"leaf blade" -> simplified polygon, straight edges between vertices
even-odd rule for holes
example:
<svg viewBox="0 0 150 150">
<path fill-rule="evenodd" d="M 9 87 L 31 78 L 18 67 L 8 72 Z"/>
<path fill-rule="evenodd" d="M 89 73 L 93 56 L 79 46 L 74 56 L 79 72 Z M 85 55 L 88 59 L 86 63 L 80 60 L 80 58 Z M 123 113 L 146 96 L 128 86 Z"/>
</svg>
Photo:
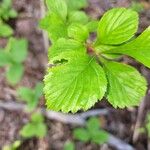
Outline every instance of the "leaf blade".
<svg viewBox="0 0 150 150">
<path fill-rule="evenodd" d="M 105 64 L 105 70 L 107 75 L 109 88 L 108 89 L 107 97 L 109 102 L 116 108 L 119 107 L 119 108 L 123 108 L 133 106 L 137 106 L 145 95 L 147 87 L 147 84 L 145 78 L 140 75 L 138 71 L 134 68 L 130 66 L 123 64 L 115 62 L 109 62 Z"/>
<path fill-rule="evenodd" d="M 106 90 L 106 84 L 107 84 L 104 72 L 102 68 L 95 62 L 95 59 L 83 54 L 79 53 L 65 53 L 62 57 L 58 57 L 61 59 L 63 58 L 68 60 L 68 62 L 50 69 L 48 69 L 48 72 L 44 79 L 45 85 L 44 91 L 46 99 L 47 99 L 47 104 L 48 108 L 57 111 L 70 112 L 68 111 L 76 112 L 81 109 L 86 110 L 94 105 L 98 100 L 98 99 L 102 99 Z"/>
<path fill-rule="evenodd" d="M 101 19 L 98 26 L 98 33 L 97 46 L 98 44 L 98 43 L 114 45 L 120 44 L 126 41 L 127 41 L 132 38 L 137 30 L 138 26 L 138 14 L 134 11 L 129 9 L 123 8 L 114 8 L 105 13 Z"/>
</svg>

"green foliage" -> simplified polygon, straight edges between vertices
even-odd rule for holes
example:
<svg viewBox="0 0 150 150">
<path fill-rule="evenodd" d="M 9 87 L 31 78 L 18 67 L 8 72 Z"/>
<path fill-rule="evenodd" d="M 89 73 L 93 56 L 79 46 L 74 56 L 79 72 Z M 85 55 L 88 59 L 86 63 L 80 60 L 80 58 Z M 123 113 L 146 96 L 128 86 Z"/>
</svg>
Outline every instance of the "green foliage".
<svg viewBox="0 0 150 150">
<path fill-rule="evenodd" d="M 40 98 L 42 96 L 43 92 L 43 83 L 38 83 L 33 90 L 29 88 L 24 87 L 20 87 L 17 92 L 18 92 L 18 96 L 24 101 L 27 103 L 27 110 L 30 111 L 34 110 L 37 106 Z"/>
<path fill-rule="evenodd" d="M 146 92 L 147 86 L 146 80 L 142 77 L 136 69 L 125 64 L 113 62 L 123 55 L 127 55 L 132 57 L 146 66 L 150 68 L 150 26 L 140 35 L 136 39 L 135 34 L 138 28 L 138 14 L 134 10 L 123 8 L 114 8 L 105 13 L 99 22 L 96 20 L 88 19 L 85 14 L 79 12 L 79 9 L 85 6 L 70 8 L 69 3 L 81 3 L 85 1 L 80 1 L 72 0 L 67 3 L 63 0 L 59 5 L 58 1 L 54 1 L 48 0 L 49 3 L 53 1 L 55 7 L 51 8 L 51 4 L 47 3 L 49 9 L 47 16 L 41 21 L 41 25 L 47 30 L 52 42 L 52 47 L 50 48 L 48 53 L 49 57 L 49 63 L 52 67 L 47 69 L 47 72 L 44 79 L 45 86 L 44 91 L 47 102 L 46 103 L 48 108 L 57 111 L 70 112 L 76 112 L 79 110 L 86 110 L 90 108 L 105 96 L 114 108 L 122 108 L 139 105 L 140 102 Z M 90 33 L 97 31 L 97 36 L 93 42 L 89 42 Z M 60 5 L 63 5 L 61 16 L 60 13 Z M 51 16 L 56 16 L 52 20 Z"/>
<path fill-rule="evenodd" d="M 0 18 L 4 20 L 8 20 L 10 18 L 16 18 L 17 17 L 17 13 L 12 7 L 12 0 L 2 0 L 2 2 L 0 2 Z"/>
<path fill-rule="evenodd" d="M 7 24 L 3 22 L 6 21 L 10 19 L 11 18 L 15 18 L 17 17 L 17 13 L 12 7 L 12 0 L 2 0 L 0 3 L 0 37 L 8 37 L 12 35 L 13 33 L 13 29 Z"/>
<path fill-rule="evenodd" d="M 62 64 L 48 70 L 48 74 L 46 75 L 44 80 L 45 84 L 45 88 L 44 88 L 46 99 L 48 99 L 47 103 L 47 107 L 53 110 L 57 110 L 57 111 L 61 110 L 64 112 L 68 112 L 70 111 L 75 112 L 81 109 L 87 110 L 88 109 L 93 106 L 96 102 L 104 96 L 106 89 L 106 78 L 103 69 L 96 63 L 96 59 L 93 57 L 91 57 L 86 54 L 74 52 L 70 53 L 69 52 L 67 53 L 63 53 L 57 57 L 55 57 L 56 60 L 60 60 L 63 59 L 68 60 L 68 62 L 64 64 Z"/>
<path fill-rule="evenodd" d="M 150 27 L 148 27 L 142 34 L 135 39 L 130 42 L 125 44 L 112 49 L 106 52 L 107 53 L 124 54 L 132 57 L 146 66 L 150 68 Z"/>
<path fill-rule="evenodd" d="M 134 106 L 139 104 L 139 101 L 142 95 L 144 97 L 146 89 L 146 82 L 145 80 L 136 69 L 128 65 L 117 62 L 106 62 L 105 65 L 105 69 L 108 81 L 108 84 L 109 88 L 107 92 L 107 97 L 109 102 L 116 108 L 117 106 L 121 108 L 124 108 L 124 106 Z M 135 81 L 139 81 L 137 82 L 135 84 Z M 116 91 L 120 91 L 121 92 L 116 92 Z M 116 100 L 118 101 L 113 101 Z"/>
<path fill-rule="evenodd" d="M 83 11 L 79 11 L 79 10 L 75 8 L 81 8 L 85 6 L 85 2 L 87 1 L 79 0 L 80 1 L 71 0 L 67 1 L 67 4 L 65 0 L 46 0 L 46 3 L 48 8 L 48 12 L 46 16 L 40 22 L 40 27 L 48 32 L 48 34 L 53 44 L 55 42 L 60 38 L 67 38 L 68 36 L 68 30 L 67 30 L 69 26 L 72 26 L 72 24 L 78 24 L 81 26 L 82 24 L 86 24 L 89 20 L 89 18 Z M 74 8 L 69 8 L 69 6 L 71 6 Z M 78 26 L 76 28 L 78 31 Z M 71 9 L 72 11 L 69 10 Z M 84 28 L 86 27 L 81 27 Z M 85 28 L 84 30 L 86 30 Z"/>
<path fill-rule="evenodd" d="M 6 145 L 1 149 L 4 150 L 17 150 L 20 145 L 21 145 L 21 141 L 18 140 L 16 141 L 10 145 Z"/>
<path fill-rule="evenodd" d="M 1 20 L 0 23 L 0 37 L 8 37 L 12 35 L 13 33 L 13 32 L 12 28 L 8 25 L 4 23 L 3 24 Z"/>
<path fill-rule="evenodd" d="M 20 132 L 21 136 L 25 138 L 30 138 L 34 137 L 41 138 L 45 136 L 47 131 L 47 128 L 44 122 L 44 120 L 43 116 L 39 113 L 34 113 L 33 115 L 32 113 L 31 120 L 27 125 L 26 123 L 25 127 L 24 125 Z"/>
<path fill-rule="evenodd" d="M 24 39 L 20 39 L 10 38 L 7 45 L 4 49 L 0 49 L 0 67 L 7 66 L 7 68 L 6 77 L 9 83 L 13 85 L 17 84 L 21 79 L 23 75 L 24 70 L 23 66 L 22 62 L 23 63 L 27 56 L 27 45 L 28 45 L 26 40 Z"/>
<path fill-rule="evenodd" d="M 79 9 L 86 8 L 88 5 L 87 0 L 66 0 L 69 12 L 70 11 L 79 10 Z"/>
<path fill-rule="evenodd" d="M 96 118 L 91 118 L 87 121 L 86 128 L 77 128 L 73 131 L 75 132 L 73 133 L 75 138 L 79 140 L 84 142 L 88 142 L 90 141 L 97 144 L 105 144 L 103 143 L 107 142 L 108 138 L 108 133 L 101 129 L 100 128 L 100 124 L 98 119 Z"/>
<path fill-rule="evenodd" d="M 75 147 L 73 142 L 67 141 L 64 146 L 64 150 L 75 150 Z"/>
<path fill-rule="evenodd" d="M 133 0 L 130 7 L 131 9 L 139 13 L 143 11 L 144 9 L 144 5 L 143 7 L 142 3 L 138 2 L 137 0 Z"/>
<path fill-rule="evenodd" d="M 125 42 L 132 38 L 137 30 L 138 26 L 138 15 L 136 12 L 129 9 L 123 8 L 114 8 L 105 13 L 101 19 L 98 26 L 98 37 L 96 43 L 97 45 L 102 44 L 114 45 L 121 44 L 124 42 Z"/>
</svg>

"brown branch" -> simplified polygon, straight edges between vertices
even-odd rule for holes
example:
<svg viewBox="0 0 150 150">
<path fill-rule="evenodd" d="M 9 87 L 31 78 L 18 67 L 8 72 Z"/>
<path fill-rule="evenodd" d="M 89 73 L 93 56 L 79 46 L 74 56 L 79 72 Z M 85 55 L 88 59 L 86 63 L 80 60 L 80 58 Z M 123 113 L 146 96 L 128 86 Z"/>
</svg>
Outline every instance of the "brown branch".
<svg viewBox="0 0 150 150">
<path fill-rule="evenodd" d="M 48 111 L 43 108 L 39 108 L 38 111 L 41 111 L 43 115 L 44 115 L 49 119 L 57 120 L 58 121 L 69 124 L 73 125 L 77 125 L 84 126 L 88 117 L 99 115 L 107 115 L 109 114 L 109 110 L 104 109 L 100 109 L 92 110 L 86 112 L 75 114 L 76 115 L 70 114 L 64 114 L 59 112 L 49 111 Z M 109 135 L 108 144 L 111 146 L 116 148 L 116 150 L 135 150 L 132 146 L 126 143 L 120 139 L 110 134 Z M 22 112 L 29 113 L 25 111 L 26 109 L 26 105 L 22 104 L 20 104 L 13 102 L 2 102 L 0 99 L 0 108 L 5 109 L 12 111 L 24 111 Z"/>
</svg>

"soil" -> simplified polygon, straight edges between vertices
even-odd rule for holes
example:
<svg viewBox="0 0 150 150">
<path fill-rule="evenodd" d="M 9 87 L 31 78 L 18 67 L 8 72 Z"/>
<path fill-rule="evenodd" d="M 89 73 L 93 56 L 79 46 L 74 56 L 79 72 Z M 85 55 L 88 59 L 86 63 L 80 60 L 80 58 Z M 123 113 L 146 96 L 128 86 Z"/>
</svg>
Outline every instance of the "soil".
<svg viewBox="0 0 150 150">
<path fill-rule="evenodd" d="M 10 102 L 14 101 L 18 102 L 16 95 L 16 91 L 17 87 L 21 86 L 25 86 L 31 88 L 35 86 L 37 82 L 42 81 L 45 71 L 47 64 L 47 51 L 44 44 L 43 33 L 38 27 L 38 21 L 41 17 L 41 5 L 40 0 L 13 0 L 13 4 L 14 8 L 18 11 L 19 15 L 16 19 L 12 19 L 7 22 L 11 25 L 15 32 L 15 37 L 22 38 L 27 38 L 29 42 L 29 52 L 28 57 L 24 64 L 25 68 L 25 73 L 23 78 L 21 82 L 15 87 L 9 86 L 5 79 L 5 69 L 0 67 L 0 101 Z M 21 150 L 63 150 L 64 143 L 69 140 L 74 140 L 77 150 L 115 150 L 115 149 L 106 144 L 101 147 L 94 144 L 88 143 L 84 144 L 80 142 L 73 139 L 72 132 L 74 126 L 64 124 L 56 121 L 45 119 L 48 129 L 47 136 L 42 139 L 33 138 L 25 140 L 20 137 L 19 132 L 20 128 L 29 120 L 29 116 L 22 112 L 12 111 L 6 110 L 0 108 L 0 150 L 5 144 L 10 144 L 14 141 L 18 139 L 23 139 L 22 145 L 18 148 Z M 110 114 L 106 117 L 98 117 L 102 122 L 103 126 L 107 131 L 133 146 L 137 150 L 148 150 L 147 133 L 140 134 L 139 139 L 135 142 L 133 142 L 133 134 L 138 112 L 138 108 L 129 108 L 131 109 L 118 110 L 120 109 L 115 110 Z M 90 6 L 84 10 L 92 17 L 95 18 L 100 18 L 106 10 L 112 7 L 129 7 L 131 4 L 131 0 L 89 0 Z M 142 4 L 143 4 L 145 9 L 140 13 L 140 22 L 138 34 L 142 32 L 144 29 L 150 25 L 150 1 L 146 0 L 141 0 Z M 150 87 L 150 70 L 147 68 L 127 57 L 125 57 L 121 60 L 135 67 L 147 78 L 149 87 Z M 150 105 L 149 101 L 150 95 L 150 89 L 148 92 L 145 102 L 145 108 L 142 117 L 142 126 L 144 122 L 146 114 L 150 109 Z M 105 100 L 96 104 L 92 109 L 101 108 L 109 108 L 113 109 Z M 0 47 L 4 47 L 8 40 L 0 38 Z M 44 107 L 44 100 L 42 97 L 40 105 Z"/>
</svg>

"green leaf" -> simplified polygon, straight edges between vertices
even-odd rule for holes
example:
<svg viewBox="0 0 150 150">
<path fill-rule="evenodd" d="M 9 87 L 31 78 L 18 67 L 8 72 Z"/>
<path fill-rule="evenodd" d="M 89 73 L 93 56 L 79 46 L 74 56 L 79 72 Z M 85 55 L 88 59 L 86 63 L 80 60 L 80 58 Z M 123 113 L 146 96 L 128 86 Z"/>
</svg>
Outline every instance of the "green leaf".
<svg viewBox="0 0 150 150">
<path fill-rule="evenodd" d="M 64 38 L 68 37 L 67 34 L 67 26 L 56 14 L 52 13 L 50 14 L 49 14 L 44 18 L 40 21 L 40 26 L 41 28 L 46 30 L 47 31 L 51 41 L 54 43 L 56 41 L 60 38 Z"/>
<path fill-rule="evenodd" d="M 93 20 L 89 22 L 88 22 L 86 26 L 88 28 L 89 32 L 95 32 L 97 30 L 98 26 L 98 21 L 94 20 Z"/>
<path fill-rule="evenodd" d="M 90 136 L 87 130 L 83 128 L 78 128 L 73 131 L 74 138 L 84 142 L 86 142 L 90 140 Z"/>
<path fill-rule="evenodd" d="M 147 84 L 145 78 L 141 76 L 139 72 L 134 68 L 125 64 L 123 64 L 115 62 L 108 62 L 106 63 L 105 64 L 105 70 L 107 75 L 108 81 L 108 86 L 107 97 L 109 102 L 116 108 L 118 107 L 121 108 L 140 105 L 139 104 L 145 95 L 147 87 Z"/>
<path fill-rule="evenodd" d="M 14 9 L 10 9 L 9 13 L 9 17 L 12 18 L 16 18 L 18 14 L 17 13 Z"/>
<path fill-rule="evenodd" d="M 84 8 L 88 6 L 88 4 L 87 0 L 66 0 L 68 7 L 69 11 L 80 10 L 78 9 Z"/>
<path fill-rule="evenodd" d="M 12 28 L 8 25 L 0 23 L 0 37 L 8 37 L 12 35 L 13 33 L 13 32 Z"/>
<path fill-rule="evenodd" d="M 45 136 L 46 134 L 46 126 L 42 123 L 35 124 L 31 123 L 28 123 L 28 124 L 24 126 L 20 132 L 21 136 L 25 137 L 23 138 L 39 137 L 41 138 Z"/>
<path fill-rule="evenodd" d="M 17 92 L 19 97 L 23 100 L 27 102 L 29 102 L 33 100 L 34 98 L 34 94 L 32 90 L 28 88 L 24 87 L 20 87 Z"/>
<path fill-rule="evenodd" d="M 107 84 L 104 72 L 102 68 L 96 62 L 95 58 L 89 56 L 82 53 L 73 52 L 71 53 L 63 53 L 56 59 L 59 60 L 64 59 L 68 61 L 67 63 L 58 65 L 58 66 L 48 69 L 47 74 L 44 80 L 45 84 L 44 91 L 47 102 L 47 107 L 50 109 L 57 111 L 70 112 L 68 111 L 75 112 L 76 112 L 81 109 L 86 110 L 93 106 L 98 100 L 102 99 L 105 93 Z"/>
<path fill-rule="evenodd" d="M 88 130 L 93 132 L 97 132 L 95 131 L 99 130 L 100 127 L 100 123 L 98 119 L 93 117 L 89 119 L 86 125 Z"/>
<path fill-rule="evenodd" d="M 68 35 L 69 37 L 81 42 L 83 42 L 87 40 L 89 36 L 89 32 L 86 26 L 79 24 L 73 23 L 75 24 L 71 24 L 68 28 Z"/>
<path fill-rule="evenodd" d="M 74 12 L 70 12 L 68 17 L 68 21 L 71 25 L 71 23 L 76 23 L 85 24 L 89 21 L 89 17 L 84 13 L 86 12 L 80 11 L 72 11 Z"/>
<path fill-rule="evenodd" d="M 146 66 L 150 68 L 150 27 L 148 27 L 141 35 L 134 40 L 128 43 L 121 46 L 119 46 L 111 50 L 106 52 L 107 53 L 124 54 L 130 56 L 134 58 L 138 61 L 142 63 Z"/>
<path fill-rule="evenodd" d="M 38 113 L 34 113 L 33 115 L 32 113 L 31 120 L 32 122 L 36 123 L 40 123 L 44 121 L 44 119 L 42 115 L 43 114 Z"/>
<path fill-rule="evenodd" d="M 21 79 L 23 75 L 24 70 L 22 64 L 12 64 L 9 68 L 6 74 L 6 77 L 9 83 L 13 85 L 17 84 Z"/>
<path fill-rule="evenodd" d="M 115 8 L 106 12 L 102 18 L 101 19 L 98 26 L 98 33 L 97 46 L 99 43 L 106 44 L 115 45 L 120 44 L 127 41 L 133 37 L 137 30 L 138 26 L 138 14 L 134 11 L 129 9 L 123 8 Z"/>
<path fill-rule="evenodd" d="M 43 92 L 43 85 L 42 83 L 38 83 L 35 87 L 35 89 L 33 90 L 29 88 L 23 87 L 19 88 L 18 91 L 18 96 L 23 100 L 28 103 L 27 104 L 28 111 L 32 111 L 35 107 L 36 108 L 37 105 L 39 101 L 39 98 L 42 96 Z"/>
<path fill-rule="evenodd" d="M 75 146 L 74 143 L 69 141 L 70 142 L 66 142 L 64 146 L 64 150 L 75 150 Z"/>
<path fill-rule="evenodd" d="M 50 47 L 49 52 L 49 58 L 50 60 L 55 57 L 62 53 L 63 52 L 69 52 L 74 51 L 81 52 L 85 53 L 86 51 L 86 50 L 85 46 L 81 43 L 72 39 L 67 39 L 61 38 L 59 39 Z"/>
<path fill-rule="evenodd" d="M 21 136 L 23 136 L 25 138 L 37 137 L 41 138 L 45 136 L 47 131 L 47 128 L 43 121 L 44 121 L 43 118 L 43 116 L 39 113 L 34 113 L 31 117 L 31 121 L 22 128 L 20 132 Z"/>
<path fill-rule="evenodd" d="M 11 60 L 10 55 L 5 52 L 5 51 L 0 49 L 0 67 L 2 67 L 11 63 Z"/>
<path fill-rule="evenodd" d="M 131 2 L 131 4 L 130 9 L 131 9 L 139 13 L 142 13 L 140 12 L 144 11 L 144 5 L 142 3 L 135 0 Z"/>
<path fill-rule="evenodd" d="M 65 1 L 66 0 L 46 0 L 46 2 L 47 6 L 50 11 L 51 12 L 56 14 L 65 21 L 67 16 L 67 5 Z"/>
<path fill-rule="evenodd" d="M 108 139 L 109 137 L 107 132 L 100 130 L 96 132 L 94 132 L 91 136 L 91 141 L 97 144 L 103 144 L 108 141 Z"/>
<path fill-rule="evenodd" d="M 14 61 L 14 62 L 19 63 L 23 62 L 26 58 L 27 56 L 27 49 L 28 45 L 26 40 L 24 39 L 17 39 L 11 38 L 10 41 L 10 50 L 11 56 Z"/>
</svg>

